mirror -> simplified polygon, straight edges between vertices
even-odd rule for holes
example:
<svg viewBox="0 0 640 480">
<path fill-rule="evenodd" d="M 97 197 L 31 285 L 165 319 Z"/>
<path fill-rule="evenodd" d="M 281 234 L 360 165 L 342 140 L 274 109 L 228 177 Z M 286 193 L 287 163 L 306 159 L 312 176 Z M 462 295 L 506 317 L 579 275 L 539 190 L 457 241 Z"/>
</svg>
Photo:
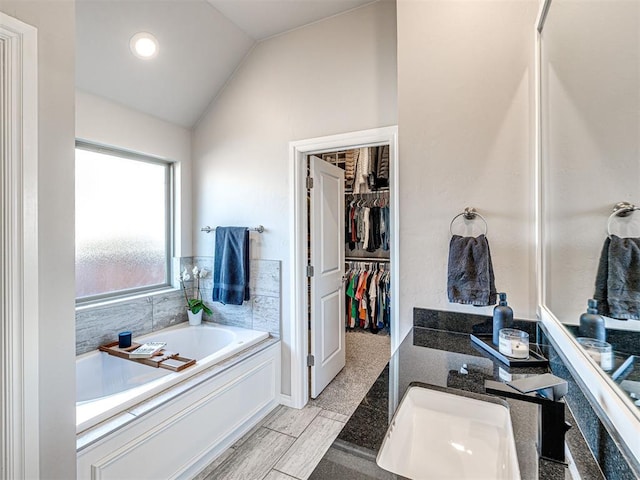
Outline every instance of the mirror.
<svg viewBox="0 0 640 480">
<path fill-rule="evenodd" d="M 593 298 L 603 246 L 609 233 L 621 237 L 640 238 L 640 210 L 625 216 L 612 215 L 614 205 L 622 201 L 640 206 L 640 1 L 609 0 L 593 1 L 554 0 L 547 2 L 548 12 L 540 33 L 540 163 L 542 246 L 542 311 L 546 310 L 575 337 L 579 336 L 579 317 L 586 312 L 588 299 Z M 607 395 L 617 400 L 635 424 L 636 433 L 640 422 L 640 320 L 618 320 L 606 317 L 607 341 L 612 345 L 614 362 L 599 371 Z M 584 352 L 575 362 L 597 366 Z M 579 349 L 577 341 L 570 341 L 570 348 Z"/>
</svg>

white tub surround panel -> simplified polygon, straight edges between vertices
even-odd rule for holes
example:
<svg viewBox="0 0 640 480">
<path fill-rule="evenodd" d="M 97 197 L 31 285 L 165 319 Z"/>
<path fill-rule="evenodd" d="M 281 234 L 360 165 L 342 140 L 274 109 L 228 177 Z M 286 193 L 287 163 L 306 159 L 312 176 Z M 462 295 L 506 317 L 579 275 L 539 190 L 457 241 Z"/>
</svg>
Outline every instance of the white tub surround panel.
<svg viewBox="0 0 640 480">
<path fill-rule="evenodd" d="M 126 479 L 191 478 L 247 432 L 277 406 L 280 388 L 280 342 L 202 383 L 158 408 L 141 415 L 118 430 L 78 452 L 78 479 Z"/>
</svg>

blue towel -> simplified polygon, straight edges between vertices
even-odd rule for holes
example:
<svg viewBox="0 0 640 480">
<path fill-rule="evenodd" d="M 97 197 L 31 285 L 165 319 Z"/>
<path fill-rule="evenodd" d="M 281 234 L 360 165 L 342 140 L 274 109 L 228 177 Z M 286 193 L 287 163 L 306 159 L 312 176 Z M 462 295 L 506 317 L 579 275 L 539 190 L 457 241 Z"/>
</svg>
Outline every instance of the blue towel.
<svg viewBox="0 0 640 480">
<path fill-rule="evenodd" d="M 249 230 L 244 227 L 217 227 L 216 231 L 212 301 L 224 304 L 241 305 L 244 300 L 249 300 L 250 296 L 249 287 Z"/>
</svg>

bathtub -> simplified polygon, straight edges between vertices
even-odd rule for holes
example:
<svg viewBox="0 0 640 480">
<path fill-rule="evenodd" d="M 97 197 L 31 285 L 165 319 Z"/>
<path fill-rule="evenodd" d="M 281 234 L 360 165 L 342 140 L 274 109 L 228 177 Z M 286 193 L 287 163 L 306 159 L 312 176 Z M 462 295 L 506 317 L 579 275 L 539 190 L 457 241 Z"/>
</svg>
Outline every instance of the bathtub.
<svg viewBox="0 0 640 480">
<path fill-rule="evenodd" d="M 254 427 L 281 403 L 281 345 L 279 339 L 265 333 L 213 324 L 205 324 L 195 327 L 184 324 L 134 339 L 167 342 L 167 348 L 189 358 L 195 358 L 197 363 L 179 373 L 139 364 L 100 352 L 91 352 L 78 357 L 77 423 L 76 448 L 77 480 L 122 480 L 191 479 Z"/>
<path fill-rule="evenodd" d="M 166 369 L 152 367 L 109 355 L 99 351 L 93 351 L 77 357 L 76 366 L 76 432 L 81 432 L 108 418 L 125 411 L 129 408 L 244 350 L 268 338 L 268 333 L 206 322 L 198 326 L 190 326 L 185 323 L 133 339 L 139 343 L 154 341 L 166 342 L 166 349 L 197 360 L 196 364 L 177 373 Z"/>
</svg>

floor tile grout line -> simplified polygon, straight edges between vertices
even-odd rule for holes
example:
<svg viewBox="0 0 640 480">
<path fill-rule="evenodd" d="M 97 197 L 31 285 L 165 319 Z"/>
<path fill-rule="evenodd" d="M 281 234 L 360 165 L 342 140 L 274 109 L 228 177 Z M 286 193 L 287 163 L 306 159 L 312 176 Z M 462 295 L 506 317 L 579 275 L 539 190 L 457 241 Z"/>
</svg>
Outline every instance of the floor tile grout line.
<svg viewBox="0 0 640 480">
<path fill-rule="evenodd" d="M 340 421 L 338 422 L 347 424 L 346 423 L 350 417 L 352 415 L 346 415 L 340 412 L 337 412 L 333 410 L 326 408 L 322 407 L 318 407 L 322 409 L 320 410 L 323 411 L 330 412 L 336 414 L 346 417 L 348 419 L 343 422 L 339 420 L 335 420 L 338 421 Z M 324 417 L 327 418 L 329 417 Z"/>
<path fill-rule="evenodd" d="M 282 432 L 270 427 L 264 426 L 260 427 L 286 436 L 287 436 L 294 439 L 295 440 L 300 437 L 298 437 Z"/>
<path fill-rule="evenodd" d="M 275 468 L 271 469 L 275 471 L 276 471 L 284 475 L 286 475 L 297 480 L 303 480 L 296 476 L 288 474 L 279 470 Z"/>
<path fill-rule="evenodd" d="M 320 407 L 315 407 L 319 409 L 316 414 L 303 430 L 298 437 L 295 437 L 282 432 L 280 432 L 269 427 L 264 426 L 261 428 L 266 428 L 281 434 L 286 435 L 294 439 L 294 441 L 289 447 L 277 460 L 272 466 L 270 471 L 275 470 L 282 474 L 287 475 L 298 480 L 303 480 L 299 478 L 282 471 L 275 468 L 279 461 L 293 448 L 295 444 L 299 439 L 306 431 L 313 422 L 315 420 L 319 417 L 321 412 L 325 410 Z M 340 424 L 344 425 L 345 423 L 339 421 L 328 417 L 322 417 L 328 420 Z M 264 480 L 269 473 L 268 473 L 259 480 Z"/>
<path fill-rule="evenodd" d="M 295 442 L 296 438 L 292 436 L 269 428 L 264 426 L 259 427 L 243 444 L 249 441 L 263 428 L 274 432 L 294 439 L 294 442 L 274 461 L 265 475 L 258 480 L 263 480 L 269 473 L 274 467 L 277 463 L 289 450 Z M 215 472 L 220 470 L 223 466 L 233 458 L 234 454 L 237 454 L 237 450 L 241 447 L 238 447 L 231 453 L 227 459 L 226 459 L 211 472 L 206 476 L 208 477 Z"/>
<path fill-rule="evenodd" d="M 294 441 L 280 457 L 276 461 L 271 468 L 271 470 L 275 470 L 279 472 L 297 479 L 297 478 L 284 472 L 278 471 L 275 467 L 278 463 L 293 447 L 298 440 L 304 433 L 318 416 L 322 408 L 317 407 L 319 410 L 309 423 L 303 430 L 298 437 L 295 437 L 282 432 L 277 432 L 279 431 L 271 429 L 268 427 L 264 427 L 281 434 L 286 435 L 294 439 Z M 268 472 L 266 476 L 259 480 L 264 480 L 268 474 Z"/>
<path fill-rule="evenodd" d="M 286 455 L 293 446 L 297 440 L 297 438 L 283 433 L 273 430 L 271 430 L 276 432 L 290 437 L 294 439 L 293 443 L 279 456 L 271 466 L 269 470 L 265 476 L 260 479 L 260 480 L 264 480 L 269 474 L 272 470 L 276 470 L 275 467 L 280 460 Z M 262 428 L 266 428 L 268 427 L 264 427 Z M 281 472 L 279 473 L 283 473 L 285 472 Z"/>
<path fill-rule="evenodd" d="M 315 407 L 313 408 L 318 408 L 318 412 L 313 416 L 311 420 L 305 427 L 300 434 L 300 435 L 296 436 L 290 435 L 279 431 L 269 427 L 265 427 L 268 428 L 274 431 L 285 434 L 286 435 L 292 436 L 297 439 L 304 433 L 309 426 L 317 417 L 322 409 L 321 407 Z M 299 410 L 300 411 L 305 410 L 306 406 Z"/>
<path fill-rule="evenodd" d="M 319 412 L 307 426 L 296 440 L 283 455 L 278 461 L 291 450 L 297 442 L 300 437 L 304 434 L 314 420 L 318 417 L 320 412 Z M 341 424 L 342 426 L 341 431 L 344 427 L 345 423 L 340 422 L 331 418 L 323 417 L 325 419 L 335 423 Z M 294 476 L 276 469 L 275 467 L 271 469 L 276 470 L 283 474 L 288 475 L 299 480 L 298 477 L 294 477 Z M 331 443 L 333 443 L 340 433 L 339 431 L 333 439 Z M 321 459 L 315 464 L 314 469 L 318 465 Z M 277 465 L 277 461 L 273 466 Z M 321 410 L 323 408 L 317 407 Z M 332 446 L 330 444 L 329 448 Z M 326 455 L 326 450 L 325 453 Z"/>
</svg>

